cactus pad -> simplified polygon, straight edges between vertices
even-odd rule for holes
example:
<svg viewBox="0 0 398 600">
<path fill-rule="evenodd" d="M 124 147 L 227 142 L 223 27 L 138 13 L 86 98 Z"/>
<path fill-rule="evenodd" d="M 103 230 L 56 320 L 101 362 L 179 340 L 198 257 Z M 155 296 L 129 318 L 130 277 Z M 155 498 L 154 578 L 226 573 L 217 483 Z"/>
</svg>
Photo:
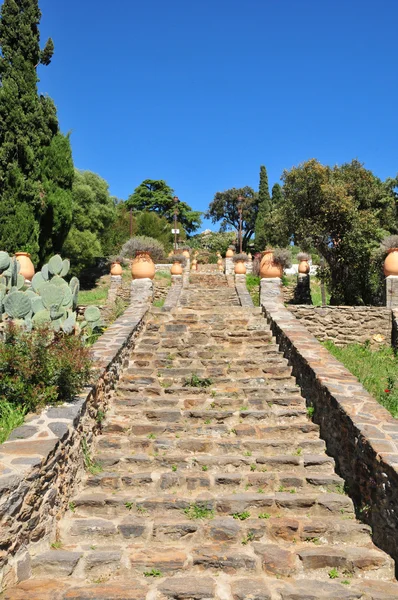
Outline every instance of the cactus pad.
<svg viewBox="0 0 398 600">
<path fill-rule="evenodd" d="M 22 319 L 30 314 L 32 310 L 31 301 L 23 292 L 17 291 L 13 291 L 7 295 L 4 301 L 4 307 L 6 312 L 11 318 L 18 319 Z"/>
</svg>

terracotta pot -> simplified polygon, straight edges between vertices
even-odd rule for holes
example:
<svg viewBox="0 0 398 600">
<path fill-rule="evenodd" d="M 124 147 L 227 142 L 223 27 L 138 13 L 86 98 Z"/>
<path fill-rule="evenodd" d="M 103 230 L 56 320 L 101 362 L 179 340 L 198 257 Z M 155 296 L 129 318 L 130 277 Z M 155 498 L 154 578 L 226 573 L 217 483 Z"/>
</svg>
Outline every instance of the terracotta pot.
<svg viewBox="0 0 398 600">
<path fill-rule="evenodd" d="M 122 273 L 122 268 L 120 264 L 121 263 L 115 262 L 111 264 L 111 268 L 110 273 L 112 276 L 120 276 Z"/>
<path fill-rule="evenodd" d="M 217 264 L 219 265 L 223 265 L 223 259 L 221 257 L 217 260 Z"/>
<path fill-rule="evenodd" d="M 188 250 L 184 250 L 182 253 L 182 255 L 188 259 L 190 258 L 190 254 Z"/>
<path fill-rule="evenodd" d="M 143 251 L 136 252 L 136 257 L 132 260 L 131 271 L 133 279 L 137 279 L 146 278 L 153 279 L 155 274 L 155 266 L 149 253 Z"/>
<path fill-rule="evenodd" d="M 182 264 L 180 263 L 181 262 L 175 261 L 172 266 L 170 270 L 170 273 L 173 275 L 182 275 L 183 271 Z"/>
<path fill-rule="evenodd" d="M 386 277 L 391 275 L 398 276 L 398 248 L 393 248 L 389 250 L 388 249 L 388 253 L 384 263 L 384 273 Z"/>
<path fill-rule="evenodd" d="M 21 265 L 19 273 L 24 276 L 25 280 L 31 281 L 35 273 L 35 269 L 33 264 L 30 258 L 30 254 L 25 252 L 16 252 L 15 256 L 17 260 Z"/>
<path fill-rule="evenodd" d="M 226 253 L 226 258 L 232 258 L 234 255 L 234 251 L 232 249 L 228 249 Z"/>
<path fill-rule="evenodd" d="M 224 268 L 223 264 L 218 264 L 218 271 L 220 272 L 224 272 Z"/>
<path fill-rule="evenodd" d="M 283 270 L 282 266 L 273 262 L 273 254 L 272 250 L 263 252 L 263 256 L 260 265 L 260 278 L 274 278 L 278 277 L 281 278 L 283 274 Z"/>
<path fill-rule="evenodd" d="M 197 270 L 197 259 L 193 259 L 192 262 L 192 264 L 191 269 L 193 270 Z"/>
<path fill-rule="evenodd" d="M 252 255 L 249 251 L 248 255 L 247 255 L 249 260 L 252 260 Z"/>
<path fill-rule="evenodd" d="M 246 274 L 246 266 L 244 261 L 242 260 L 240 260 L 235 263 L 235 268 L 234 270 L 235 274 Z"/>
<path fill-rule="evenodd" d="M 310 271 L 310 266 L 308 260 L 303 260 L 299 262 L 298 272 L 302 274 L 308 274 Z"/>
</svg>

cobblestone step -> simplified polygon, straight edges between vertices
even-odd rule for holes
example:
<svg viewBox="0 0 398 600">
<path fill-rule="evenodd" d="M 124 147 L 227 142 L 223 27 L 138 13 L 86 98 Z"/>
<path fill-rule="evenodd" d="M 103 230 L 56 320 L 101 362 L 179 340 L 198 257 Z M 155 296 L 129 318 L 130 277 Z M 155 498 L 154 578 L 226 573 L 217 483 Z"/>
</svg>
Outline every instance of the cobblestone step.
<svg viewBox="0 0 398 600">
<path fill-rule="evenodd" d="M 335 472 L 335 463 L 328 455 L 289 366 L 280 353 L 260 309 L 240 307 L 230 278 L 221 275 L 193 274 L 191 286 L 182 290 L 179 307 L 169 310 L 153 309 L 111 401 L 92 455 L 91 472 L 86 477 L 61 520 L 53 546 L 32 555 L 32 578 L 0 596 L 1 600 L 293 600 L 398 600 L 398 590 L 391 558 L 373 545 L 370 528 L 356 520 L 352 501 L 344 492 L 344 482 Z M 197 386 L 187 385 L 193 374 L 198 378 Z"/>
</svg>

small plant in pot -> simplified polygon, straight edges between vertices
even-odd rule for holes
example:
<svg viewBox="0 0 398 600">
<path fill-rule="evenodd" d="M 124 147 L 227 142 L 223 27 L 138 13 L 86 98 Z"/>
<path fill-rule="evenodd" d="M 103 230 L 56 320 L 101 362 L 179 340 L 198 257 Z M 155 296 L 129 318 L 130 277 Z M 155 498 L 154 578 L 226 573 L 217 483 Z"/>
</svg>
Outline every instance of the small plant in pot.
<svg viewBox="0 0 398 600">
<path fill-rule="evenodd" d="M 111 256 L 110 258 L 109 256 L 110 266 L 110 274 L 113 276 L 121 276 L 122 274 L 122 265 L 123 259 L 119 256 Z"/>
<path fill-rule="evenodd" d="M 182 275 L 182 274 L 187 262 L 187 260 L 184 254 L 174 254 L 171 258 L 173 264 L 169 272 L 173 275 Z"/>
<path fill-rule="evenodd" d="M 297 254 L 297 259 L 299 262 L 298 272 L 301 274 L 308 274 L 310 271 L 310 267 L 309 262 L 310 258 L 311 258 L 309 254 L 304 252 L 301 252 Z"/>
<path fill-rule="evenodd" d="M 121 257 L 132 258 L 131 270 L 133 279 L 137 279 L 146 278 L 153 279 L 155 274 L 155 266 L 154 261 L 163 260 L 165 252 L 163 244 L 157 240 L 153 238 L 145 236 L 136 236 L 129 239 L 123 246 L 121 252 Z"/>
<path fill-rule="evenodd" d="M 226 258 L 232 258 L 234 255 L 235 251 L 235 247 L 232 245 L 230 245 L 227 250 L 226 254 Z"/>
<path fill-rule="evenodd" d="M 284 269 L 291 267 L 291 252 L 287 249 L 277 248 L 275 249 L 268 249 L 263 252 L 263 256 L 260 265 L 260 278 L 281 278 L 283 274 Z"/>
<path fill-rule="evenodd" d="M 246 264 L 244 264 L 248 261 L 248 257 L 246 253 L 240 253 L 233 256 L 233 260 L 235 264 L 235 268 L 234 270 L 235 274 L 246 274 Z"/>
<path fill-rule="evenodd" d="M 398 276 L 398 235 L 392 235 L 383 239 L 381 246 L 381 250 L 386 256 L 384 263 L 384 272 L 385 276 Z"/>
</svg>

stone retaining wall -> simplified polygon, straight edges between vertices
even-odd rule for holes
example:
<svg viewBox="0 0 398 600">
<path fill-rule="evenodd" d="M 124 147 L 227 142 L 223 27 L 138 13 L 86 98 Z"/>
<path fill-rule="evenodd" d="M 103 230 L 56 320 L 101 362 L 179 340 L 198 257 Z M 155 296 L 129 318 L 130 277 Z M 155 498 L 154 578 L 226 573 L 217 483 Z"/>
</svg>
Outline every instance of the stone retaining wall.
<svg viewBox="0 0 398 600">
<path fill-rule="evenodd" d="M 314 408 L 313 420 L 320 425 L 321 437 L 325 440 L 328 453 L 335 458 L 338 473 L 346 480 L 348 492 L 356 506 L 358 517 L 372 526 L 374 542 L 398 562 L 398 422 L 367 392 L 353 375 L 327 351 L 299 320 L 285 308 L 280 299 L 278 279 L 262 284 L 261 303 L 282 351 L 287 358 L 308 405 Z"/>
<path fill-rule="evenodd" d="M 309 331 L 322 341 L 331 340 L 338 346 L 342 346 L 352 343 L 363 343 L 369 340 L 373 345 L 381 343 L 391 344 L 393 321 L 391 309 L 380 307 L 362 307 L 336 306 L 318 307 L 306 305 L 289 305 L 288 309 L 306 326 Z"/>
<path fill-rule="evenodd" d="M 123 314 L 101 337 L 92 347 L 95 362 L 94 377 L 95 384 L 77 397 L 74 402 L 55 407 L 48 407 L 39 414 L 27 418 L 25 424 L 14 430 L 7 441 L 0 446 L 0 588 L 6 587 L 29 577 L 30 561 L 26 546 L 33 543 L 38 547 L 48 547 L 49 540 L 54 538 L 56 521 L 68 506 L 69 500 L 84 473 L 84 460 L 89 457 L 91 442 L 101 426 L 101 416 L 106 412 L 109 398 L 122 370 L 126 366 L 137 335 L 143 324 L 149 305 L 141 301 L 137 294 L 132 294 L 132 303 Z"/>
</svg>

